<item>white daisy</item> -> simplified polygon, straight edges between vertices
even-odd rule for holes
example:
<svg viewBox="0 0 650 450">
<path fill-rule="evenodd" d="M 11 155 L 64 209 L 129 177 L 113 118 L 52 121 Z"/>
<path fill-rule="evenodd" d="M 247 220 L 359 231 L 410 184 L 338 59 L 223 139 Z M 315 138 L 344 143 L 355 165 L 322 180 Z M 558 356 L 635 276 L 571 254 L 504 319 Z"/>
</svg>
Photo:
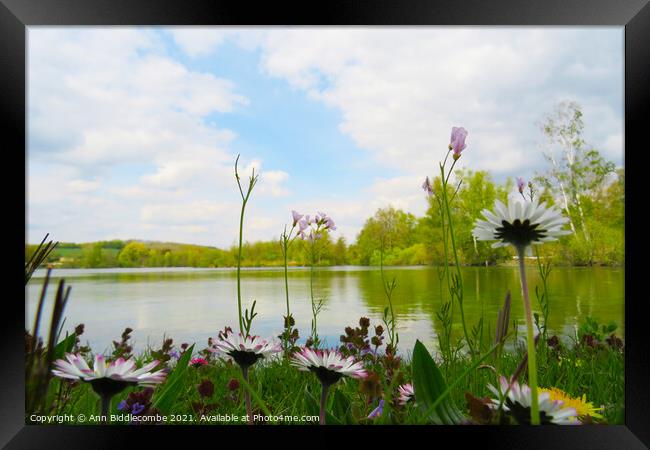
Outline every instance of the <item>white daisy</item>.
<svg viewBox="0 0 650 450">
<path fill-rule="evenodd" d="M 51 370 L 53 374 L 62 378 L 80 380 L 90 384 L 94 392 L 101 397 L 101 414 L 104 418 L 108 418 L 109 407 L 111 398 L 129 386 L 135 385 L 150 386 L 163 382 L 167 374 L 164 370 L 149 372 L 160 363 L 155 360 L 139 369 L 135 369 L 135 362 L 131 359 L 120 358 L 108 364 L 102 355 L 96 355 L 92 370 L 80 355 L 65 353 L 66 360 L 60 359 L 54 362 L 56 369 Z"/>
<path fill-rule="evenodd" d="M 409 402 L 414 401 L 415 397 L 414 389 L 412 384 L 409 383 L 399 386 L 398 391 L 400 395 L 398 401 L 400 405 L 405 405 Z"/>
<path fill-rule="evenodd" d="M 508 391 L 509 382 L 505 377 L 499 376 L 499 388 L 489 385 L 487 386 L 497 397 L 497 399 L 492 399 L 489 406 L 494 409 L 498 409 L 500 404 L 505 412 L 513 417 L 520 424 L 530 424 L 531 390 L 526 384 L 520 386 L 518 382 L 514 382 Z M 571 425 L 580 424 L 577 415 L 576 409 L 571 407 L 564 407 L 563 400 L 550 400 L 550 393 L 541 391 L 538 398 L 541 425 L 542 424 L 550 424 Z M 508 392 L 503 402 L 501 400 L 504 396 L 506 391 Z"/>
<path fill-rule="evenodd" d="M 292 355 L 291 364 L 302 371 L 311 371 L 315 373 L 323 385 L 328 386 L 337 382 L 344 376 L 355 378 L 364 378 L 368 375 L 361 362 L 357 362 L 352 356 L 346 358 L 336 350 L 323 350 L 313 349 L 305 347 Z"/>
<path fill-rule="evenodd" d="M 160 383 L 165 380 L 166 375 L 165 371 L 150 372 L 150 370 L 157 366 L 160 362 L 154 361 L 146 365 L 139 369 L 136 369 L 135 362 L 131 359 L 127 360 L 120 358 L 108 364 L 102 355 L 96 355 L 92 370 L 80 355 L 66 353 L 66 360 L 60 359 L 54 362 L 56 369 L 51 370 L 53 374 L 60 377 L 70 379 L 77 379 L 89 382 L 106 378 L 115 381 L 146 386 Z"/>
<path fill-rule="evenodd" d="M 476 225 L 473 231 L 473 236 L 480 240 L 498 240 L 492 246 L 493 248 L 506 246 L 510 244 L 518 248 L 525 248 L 532 244 L 539 244 L 544 242 L 557 240 L 558 237 L 572 233 L 567 230 L 563 230 L 562 226 L 570 220 L 565 217 L 553 206 L 547 206 L 545 202 L 539 204 L 537 198 L 530 202 L 519 196 L 510 195 L 507 206 L 498 200 L 495 202 L 494 213 L 486 209 L 481 212 L 486 220 L 477 220 Z"/>
<path fill-rule="evenodd" d="M 280 343 L 263 339 L 258 336 L 248 336 L 244 338 L 240 332 L 236 334 L 229 330 L 224 334 L 220 333 L 219 337 L 213 341 L 213 347 L 208 350 L 219 354 L 224 360 L 233 359 L 241 368 L 248 368 L 260 359 L 282 351 Z"/>
</svg>

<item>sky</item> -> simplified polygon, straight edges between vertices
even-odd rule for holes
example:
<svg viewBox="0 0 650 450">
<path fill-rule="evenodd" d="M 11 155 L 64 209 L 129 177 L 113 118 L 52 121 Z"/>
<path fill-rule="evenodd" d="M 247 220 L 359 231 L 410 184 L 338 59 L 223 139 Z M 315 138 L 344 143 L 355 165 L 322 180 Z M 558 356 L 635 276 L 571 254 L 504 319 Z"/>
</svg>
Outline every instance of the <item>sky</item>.
<svg viewBox="0 0 650 450">
<path fill-rule="evenodd" d="M 59 242 L 84 242 L 115 239 L 155 240 L 227 247 L 236 243 L 241 200 L 234 176 L 234 161 L 240 153 L 240 173 L 245 181 L 254 167 L 260 178 L 246 209 L 244 240 L 253 241 L 277 238 L 291 218 L 291 210 L 309 214 L 325 211 L 339 226 L 333 237 L 352 242 L 368 217 L 379 208 L 391 205 L 421 216 L 428 205 L 421 185 L 425 176 L 433 176 L 446 153 L 453 125 L 468 129 L 467 146 L 457 167 L 490 172 L 497 183 L 518 175 L 527 179 L 547 168 L 542 152 L 549 150 L 539 125 L 560 101 L 577 101 L 583 109 L 586 141 L 618 166 L 623 166 L 623 27 L 351 27 L 178 27 L 28 27 L 27 170 L 27 235 L 29 243 L 38 243 L 46 233 Z"/>
</svg>

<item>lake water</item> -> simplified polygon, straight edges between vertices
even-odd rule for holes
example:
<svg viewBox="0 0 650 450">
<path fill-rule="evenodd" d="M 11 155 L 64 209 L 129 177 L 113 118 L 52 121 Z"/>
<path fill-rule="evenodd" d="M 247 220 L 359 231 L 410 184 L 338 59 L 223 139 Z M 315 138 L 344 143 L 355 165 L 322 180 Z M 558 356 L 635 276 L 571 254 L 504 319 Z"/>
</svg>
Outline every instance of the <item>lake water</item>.
<svg viewBox="0 0 650 450">
<path fill-rule="evenodd" d="M 63 277 L 72 288 L 65 314 L 65 330 L 71 331 L 79 323 L 86 324 L 82 343 L 88 342 L 95 352 L 108 350 L 126 327 L 134 328 L 133 341 L 136 351 L 150 345 L 159 345 L 164 336 L 173 338 L 175 344 L 197 342 L 197 349 L 206 347 L 208 338 L 227 325 L 237 329 L 237 306 L 236 273 L 234 269 L 206 269 L 170 268 L 166 269 L 55 269 L 52 273 L 54 282 Z M 549 327 L 554 333 L 571 335 L 585 317 L 592 316 L 602 323 L 614 320 L 619 326 L 618 333 L 622 335 L 624 330 L 624 270 L 619 268 L 566 268 L 554 267 L 549 278 L 551 304 Z M 378 268 L 364 267 L 333 267 L 316 270 L 315 278 L 315 295 L 325 299 L 318 320 L 319 335 L 330 346 L 338 345 L 345 326 L 356 325 L 361 316 L 369 316 L 372 325 L 380 324 L 386 301 Z M 436 316 L 443 297 L 447 299 L 446 286 L 441 289 L 437 268 L 427 267 L 385 268 L 385 277 L 398 281 L 393 297 L 402 350 L 408 351 L 418 338 L 433 349 L 437 347 L 436 329 L 441 328 Z M 482 313 L 492 329 L 508 288 L 512 291 L 512 318 L 517 318 L 523 331 L 523 309 L 517 267 L 473 267 L 463 269 L 465 292 L 465 312 L 468 328 L 477 323 Z M 283 315 L 286 309 L 283 273 L 281 269 L 242 269 L 242 307 L 249 307 L 253 299 L 257 300 L 257 313 L 252 332 L 266 337 L 277 336 L 282 331 Z M 309 269 L 296 268 L 289 271 L 291 309 L 303 341 L 310 329 Z M 31 330 L 35 311 L 45 271 L 38 270 L 26 289 L 26 326 Z M 47 333 L 56 284 L 50 283 L 42 322 L 42 334 Z M 532 266 L 527 271 L 534 310 L 538 310 L 534 287 L 541 284 L 536 268 Z M 457 306 L 453 333 L 460 336 L 462 332 Z"/>
</svg>

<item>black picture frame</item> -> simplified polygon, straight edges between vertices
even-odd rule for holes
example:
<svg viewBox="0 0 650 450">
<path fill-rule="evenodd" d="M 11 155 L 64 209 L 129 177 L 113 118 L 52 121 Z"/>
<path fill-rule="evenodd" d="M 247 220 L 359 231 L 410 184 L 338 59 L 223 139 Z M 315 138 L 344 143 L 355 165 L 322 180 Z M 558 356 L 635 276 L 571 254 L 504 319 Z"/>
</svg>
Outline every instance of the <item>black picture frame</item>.
<svg viewBox="0 0 650 450">
<path fill-rule="evenodd" d="M 235 441 L 253 436 L 288 441 L 291 446 L 327 445 L 327 436 L 320 434 L 347 433 L 343 445 L 356 445 L 370 437 L 380 438 L 395 437 L 408 445 L 444 445 L 440 438 L 452 439 L 455 444 L 468 441 L 484 448 L 552 448 L 629 449 L 644 448 L 650 445 L 650 355 L 643 309 L 646 300 L 643 295 L 643 240 L 636 225 L 643 223 L 645 186 L 641 160 L 637 155 L 647 149 L 646 117 L 650 117 L 650 7 L 647 0 L 509 0 L 505 1 L 459 0 L 432 2 L 426 0 L 374 1 L 333 0 L 316 4 L 304 1 L 300 6 L 267 2 L 178 0 L 0 0 L 0 52 L 2 89 L 0 116 L 5 129 L 4 148 L 5 173 L 20 179 L 26 168 L 26 101 L 26 27 L 37 25 L 432 25 L 480 25 L 625 26 L 625 159 L 627 204 L 633 206 L 626 211 L 625 315 L 626 325 L 625 399 L 625 425 L 568 427 L 488 427 L 468 426 L 446 427 L 353 427 L 346 429 L 334 427 L 247 427 L 183 427 L 24 425 L 24 311 L 21 261 L 24 257 L 24 242 L 16 237 L 25 230 L 26 215 L 17 221 L 17 212 L 26 210 L 25 200 L 9 189 L 6 196 L 8 217 L 5 222 L 16 234 L 7 240 L 10 251 L 3 303 L 5 324 L 1 329 L 0 443 L 8 448 L 132 448 L 137 440 L 146 439 L 149 444 L 171 438 L 187 440 L 187 445 L 222 445 L 225 431 Z M 18 187 L 18 181 L 5 182 L 5 189 Z M 412 432 L 421 433 L 419 444 Z"/>
</svg>

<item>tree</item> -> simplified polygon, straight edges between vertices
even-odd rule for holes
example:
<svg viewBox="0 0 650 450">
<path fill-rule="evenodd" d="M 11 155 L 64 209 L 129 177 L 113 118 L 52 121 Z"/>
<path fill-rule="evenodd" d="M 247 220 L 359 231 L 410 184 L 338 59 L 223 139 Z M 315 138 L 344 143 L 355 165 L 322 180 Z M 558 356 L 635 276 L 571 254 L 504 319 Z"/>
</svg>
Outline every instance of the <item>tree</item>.
<svg viewBox="0 0 650 450">
<path fill-rule="evenodd" d="M 579 230 L 589 252 L 588 260 L 592 262 L 594 248 L 585 214 L 584 203 L 588 197 L 592 197 L 601 190 L 609 175 L 614 172 L 616 166 L 612 162 L 605 160 L 596 149 L 589 148 L 583 138 L 584 123 L 582 118 L 583 114 L 579 104 L 575 102 L 562 102 L 556 106 L 555 110 L 546 117 L 542 125 L 542 130 L 547 140 L 547 149 L 544 156 L 552 166 L 546 173 L 537 175 L 535 180 L 548 190 L 558 199 L 560 205 L 569 219 L 571 229 L 576 236 Z"/>
<path fill-rule="evenodd" d="M 102 242 L 97 242 L 97 243 L 85 245 L 82 248 L 82 259 L 81 266 L 86 268 L 101 267 L 105 267 L 102 255 Z"/>
<path fill-rule="evenodd" d="M 411 246 L 414 242 L 414 233 L 417 223 L 415 216 L 390 206 L 390 207 L 377 210 L 374 216 L 367 220 L 357 237 L 356 253 L 360 264 L 365 265 L 370 264 L 374 252 L 379 251 L 383 244 L 384 251 L 392 251 L 394 248 L 401 249 Z"/>
<path fill-rule="evenodd" d="M 142 267 L 146 266 L 147 259 L 149 255 L 149 251 L 146 247 L 144 243 L 138 242 L 130 242 L 120 251 L 118 258 L 119 265 L 123 267 Z"/>
<path fill-rule="evenodd" d="M 347 248 L 344 237 L 339 237 L 334 245 L 332 250 L 332 254 L 333 264 L 338 265 L 343 265 L 347 263 Z"/>
</svg>

